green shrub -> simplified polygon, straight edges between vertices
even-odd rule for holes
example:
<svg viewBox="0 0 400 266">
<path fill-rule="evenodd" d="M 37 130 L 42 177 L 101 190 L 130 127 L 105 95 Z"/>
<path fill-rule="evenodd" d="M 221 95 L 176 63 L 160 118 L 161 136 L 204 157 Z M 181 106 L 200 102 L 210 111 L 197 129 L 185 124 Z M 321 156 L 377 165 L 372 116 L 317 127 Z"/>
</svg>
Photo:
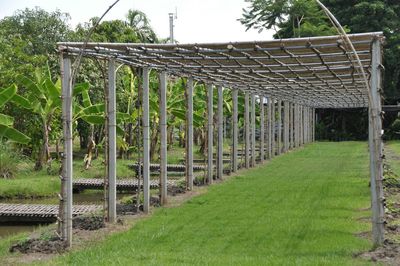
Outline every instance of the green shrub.
<svg viewBox="0 0 400 266">
<path fill-rule="evenodd" d="M 12 151 L 10 147 L 4 144 L 0 144 L 0 178 L 13 178 L 17 172 L 18 168 L 18 164 L 19 158 Z"/>
</svg>

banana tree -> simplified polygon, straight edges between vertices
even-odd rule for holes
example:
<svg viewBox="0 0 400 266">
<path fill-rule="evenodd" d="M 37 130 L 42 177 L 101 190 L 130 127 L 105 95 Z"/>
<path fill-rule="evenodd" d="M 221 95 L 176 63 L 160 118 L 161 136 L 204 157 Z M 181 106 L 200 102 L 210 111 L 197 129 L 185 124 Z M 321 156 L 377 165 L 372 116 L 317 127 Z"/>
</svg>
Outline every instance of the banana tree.
<svg viewBox="0 0 400 266">
<path fill-rule="evenodd" d="M 26 90 L 25 97 L 18 95 L 14 96 L 13 102 L 22 107 L 29 110 L 33 113 L 38 115 L 42 130 L 42 134 L 41 145 L 35 167 L 36 171 L 42 169 L 44 163 L 47 163 L 51 158 L 49 148 L 49 135 L 51 131 L 54 120 L 55 114 L 59 113 L 61 109 L 61 82 L 59 78 L 55 83 L 52 79 L 48 66 L 47 69 L 44 73 L 39 68 L 35 70 L 35 74 L 33 79 L 19 74 L 16 79 L 20 86 L 24 87 Z M 75 119 L 82 118 L 93 119 L 96 117 L 90 115 L 90 111 L 96 110 L 97 115 L 97 106 L 93 108 L 82 108 L 74 101 L 74 110 L 78 110 L 79 115 L 74 117 Z M 74 96 L 86 93 L 90 85 L 87 83 L 83 83 L 81 84 L 76 84 L 73 90 Z"/>
<path fill-rule="evenodd" d="M 5 139 L 18 143 L 25 144 L 29 142 L 30 138 L 24 134 L 17 130 L 13 128 L 14 118 L 10 116 L 0 113 L 0 143 Z M 17 85 L 12 85 L 9 87 L 4 89 L 0 89 L 0 110 L 4 107 L 6 103 L 16 98 L 18 98 L 17 93 Z"/>
</svg>

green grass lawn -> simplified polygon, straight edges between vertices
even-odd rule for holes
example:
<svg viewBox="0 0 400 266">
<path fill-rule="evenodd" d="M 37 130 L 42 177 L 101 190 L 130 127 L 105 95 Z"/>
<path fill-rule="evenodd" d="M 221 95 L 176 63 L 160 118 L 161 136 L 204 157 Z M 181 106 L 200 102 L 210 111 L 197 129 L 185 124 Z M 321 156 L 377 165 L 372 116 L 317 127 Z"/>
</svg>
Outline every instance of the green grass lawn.
<svg viewBox="0 0 400 266">
<path fill-rule="evenodd" d="M 400 141 L 389 141 L 385 143 L 385 148 L 392 154 L 389 154 L 388 158 L 390 167 L 394 172 L 396 174 L 400 176 L 400 160 L 397 159 L 400 158 Z"/>
<path fill-rule="evenodd" d="M 368 216 L 370 212 L 360 210 L 369 206 L 368 169 L 367 145 L 363 142 L 342 142 L 340 143 L 320 143 L 310 144 L 305 148 L 276 158 L 263 166 L 246 171 L 221 184 L 210 187 L 208 192 L 194 198 L 177 208 L 158 208 L 150 218 L 141 221 L 128 231 L 111 236 L 105 241 L 80 251 L 73 252 L 46 263 L 50 264 L 69 265 L 366 265 L 367 262 L 354 259 L 352 254 L 369 249 L 372 245 L 368 240 L 357 237 L 357 233 L 370 230 L 370 224 L 357 221 L 357 218 Z"/>
</svg>

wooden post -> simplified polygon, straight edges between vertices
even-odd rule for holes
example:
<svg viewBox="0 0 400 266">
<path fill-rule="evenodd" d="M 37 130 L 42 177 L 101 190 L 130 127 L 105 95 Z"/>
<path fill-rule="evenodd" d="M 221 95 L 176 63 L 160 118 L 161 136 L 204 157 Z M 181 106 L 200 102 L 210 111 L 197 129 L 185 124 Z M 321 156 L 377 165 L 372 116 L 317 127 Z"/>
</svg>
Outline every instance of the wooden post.
<svg viewBox="0 0 400 266">
<path fill-rule="evenodd" d="M 108 177 L 108 222 L 112 223 L 116 222 L 117 213 L 116 212 L 116 145 L 116 106 L 115 67 L 115 59 L 110 59 L 108 67 L 108 102 L 107 106 L 108 127 Z"/>
<path fill-rule="evenodd" d="M 260 163 L 263 163 L 265 158 L 265 122 L 264 103 L 264 97 L 262 96 L 259 97 L 260 101 Z"/>
<path fill-rule="evenodd" d="M 382 245 L 384 240 L 384 201 L 383 186 L 382 182 L 383 178 L 383 145 L 382 141 L 381 100 L 380 94 L 381 86 L 381 66 L 382 62 L 381 45 L 379 38 L 373 41 L 372 50 L 372 62 L 370 84 L 369 122 L 369 139 L 370 161 L 370 176 L 372 208 L 372 235 L 374 246 Z"/>
<path fill-rule="evenodd" d="M 267 133 L 268 131 L 267 142 L 268 142 L 267 147 L 268 151 L 267 158 L 270 159 L 272 158 L 272 119 L 272 102 L 271 97 L 268 97 L 267 100 Z"/>
<path fill-rule="evenodd" d="M 218 88 L 218 118 L 217 116 L 218 124 L 218 145 L 217 149 L 218 153 L 217 160 L 217 177 L 218 179 L 222 179 L 223 173 L 223 89 L 221 85 L 218 85 L 217 90 Z"/>
<path fill-rule="evenodd" d="M 207 139 L 208 147 L 208 153 L 207 162 L 208 160 L 207 178 L 208 184 L 212 184 L 213 178 L 213 126 L 213 86 L 211 83 L 207 84 L 208 94 L 208 109 L 207 107 L 208 114 L 208 141 Z"/>
<path fill-rule="evenodd" d="M 271 135 L 272 135 L 271 142 L 271 158 L 275 157 L 276 153 L 276 129 L 275 131 L 276 125 L 276 121 L 275 104 L 275 99 L 271 98 Z"/>
<path fill-rule="evenodd" d="M 143 205 L 143 211 L 148 214 L 150 207 L 150 132 L 149 109 L 149 75 L 150 69 L 144 66 L 143 71 L 143 97 L 142 101 L 143 107 L 143 120 L 142 125 L 143 123 L 143 194 L 144 198 Z"/>
<path fill-rule="evenodd" d="M 249 156 L 250 146 L 250 127 L 249 123 L 250 121 L 249 112 L 249 93 L 247 92 L 245 92 L 245 135 L 245 167 L 248 168 L 250 167 L 250 160 Z"/>
<path fill-rule="evenodd" d="M 232 128 L 233 126 L 233 137 L 232 144 L 233 142 L 232 155 L 232 168 L 233 172 L 236 172 L 238 168 L 237 156 L 238 150 L 238 91 L 237 89 L 233 89 L 232 93 L 233 109 Z"/>
<path fill-rule="evenodd" d="M 160 91 L 159 89 L 160 96 L 159 97 L 160 104 L 159 106 L 160 110 L 160 201 L 161 205 L 165 205 L 167 202 L 167 178 L 168 180 L 167 173 L 167 110 L 166 106 L 167 100 L 167 75 L 164 71 L 159 73 L 159 77 Z"/>
<path fill-rule="evenodd" d="M 255 95 L 253 94 L 251 94 L 251 167 L 254 167 L 256 164 L 256 150 L 255 152 L 256 147 L 255 142 L 256 138 L 255 137 L 256 128 L 255 121 L 256 123 L 255 114 Z"/>
<path fill-rule="evenodd" d="M 186 92 L 187 100 L 186 123 L 187 121 L 186 138 L 186 164 L 185 162 L 186 168 L 186 185 L 188 190 L 193 190 L 193 84 L 194 82 L 192 77 L 189 77 L 187 80 Z"/>
<path fill-rule="evenodd" d="M 61 205 L 63 209 L 62 226 L 62 238 L 70 248 L 72 244 L 72 215 L 73 195 L 72 190 L 73 168 L 73 144 L 72 113 L 72 96 L 71 61 L 69 57 L 62 57 L 61 71 L 62 81 L 62 105 L 63 129 L 64 147 L 62 177 L 62 203 Z"/>
</svg>

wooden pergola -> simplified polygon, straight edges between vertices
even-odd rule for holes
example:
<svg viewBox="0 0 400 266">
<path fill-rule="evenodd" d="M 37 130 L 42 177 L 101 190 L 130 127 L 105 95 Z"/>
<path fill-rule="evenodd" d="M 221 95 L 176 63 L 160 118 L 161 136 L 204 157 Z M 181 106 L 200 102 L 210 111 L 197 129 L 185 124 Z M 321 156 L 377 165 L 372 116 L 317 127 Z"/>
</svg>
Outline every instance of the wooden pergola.
<svg viewBox="0 0 400 266">
<path fill-rule="evenodd" d="M 245 94 L 245 168 L 254 167 L 258 155 L 261 162 L 274 156 L 314 141 L 315 108 L 369 108 L 369 138 L 373 236 L 375 244 L 381 244 L 383 240 L 384 213 L 382 180 L 383 176 L 382 163 L 381 89 L 382 43 L 384 39 L 382 32 L 369 33 L 348 35 L 355 50 L 343 36 L 331 36 L 248 42 L 189 44 L 88 43 L 80 43 L 68 42 L 58 43 L 58 48 L 61 54 L 64 140 L 63 186 L 62 201 L 63 210 L 62 227 L 62 236 L 70 245 L 72 237 L 72 122 L 72 94 L 71 59 L 80 55 L 108 61 L 108 99 L 107 110 L 109 143 L 108 172 L 108 220 L 113 223 L 116 219 L 116 113 L 115 80 L 116 64 L 123 64 L 142 69 L 143 149 L 144 211 L 148 213 L 150 205 L 149 110 L 149 70 L 159 71 L 160 133 L 161 137 L 160 162 L 161 182 L 160 186 L 161 202 L 165 203 L 167 199 L 167 137 L 166 96 L 167 76 L 187 77 L 187 88 L 186 174 L 187 190 L 193 189 L 193 97 L 194 81 L 206 84 L 208 95 L 208 169 L 207 180 L 210 185 L 213 179 L 213 90 L 215 86 L 218 91 L 218 130 L 216 167 L 218 179 L 223 177 L 223 100 L 222 96 L 223 88 L 232 90 L 233 109 L 232 126 L 232 172 L 238 171 L 239 165 L 237 157 L 238 149 L 238 92 Z M 260 104 L 260 153 L 256 154 L 256 104 Z M 364 78 L 367 72 L 368 82 Z"/>
</svg>

